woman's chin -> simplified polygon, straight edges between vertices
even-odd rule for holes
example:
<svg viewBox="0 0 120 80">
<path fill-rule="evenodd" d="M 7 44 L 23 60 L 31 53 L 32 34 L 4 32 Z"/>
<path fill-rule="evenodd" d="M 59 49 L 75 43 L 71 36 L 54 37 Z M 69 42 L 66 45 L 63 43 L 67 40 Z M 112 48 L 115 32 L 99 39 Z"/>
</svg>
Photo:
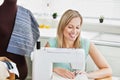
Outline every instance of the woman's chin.
<svg viewBox="0 0 120 80">
<path fill-rule="evenodd" d="M 72 38 L 68 40 L 75 42 L 73 41 L 77 40 L 74 38 Z"/>
</svg>

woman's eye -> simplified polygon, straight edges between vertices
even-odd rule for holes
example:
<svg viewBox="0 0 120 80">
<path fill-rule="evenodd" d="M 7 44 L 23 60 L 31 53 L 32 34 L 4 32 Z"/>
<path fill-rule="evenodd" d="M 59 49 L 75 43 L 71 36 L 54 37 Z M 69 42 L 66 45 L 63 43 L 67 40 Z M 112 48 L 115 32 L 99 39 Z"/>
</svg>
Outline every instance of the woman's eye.
<svg viewBox="0 0 120 80">
<path fill-rule="evenodd" d="M 81 29 L 78 27 L 76 27 L 76 29 Z"/>
<path fill-rule="evenodd" d="M 72 26 L 68 26 L 68 28 L 72 28 Z"/>
</svg>

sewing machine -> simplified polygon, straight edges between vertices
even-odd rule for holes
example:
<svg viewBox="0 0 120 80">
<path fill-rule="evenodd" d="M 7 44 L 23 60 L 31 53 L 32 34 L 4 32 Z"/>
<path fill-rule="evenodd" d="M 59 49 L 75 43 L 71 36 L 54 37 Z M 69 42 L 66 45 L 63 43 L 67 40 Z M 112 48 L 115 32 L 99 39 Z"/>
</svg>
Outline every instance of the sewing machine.
<svg viewBox="0 0 120 80">
<path fill-rule="evenodd" d="M 74 49 L 58 48 L 43 48 L 39 50 L 35 50 L 32 54 L 31 59 L 32 57 L 32 80 L 51 80 L 52 74 L 53 64 L 54 62 L 61 63 L 61 62 L 64 63 L 71 63 L 72 67 L 72 68 L 77 69 L 84 70 L 85 68 L 85 54 L 83 49 Z"/>
</svg>

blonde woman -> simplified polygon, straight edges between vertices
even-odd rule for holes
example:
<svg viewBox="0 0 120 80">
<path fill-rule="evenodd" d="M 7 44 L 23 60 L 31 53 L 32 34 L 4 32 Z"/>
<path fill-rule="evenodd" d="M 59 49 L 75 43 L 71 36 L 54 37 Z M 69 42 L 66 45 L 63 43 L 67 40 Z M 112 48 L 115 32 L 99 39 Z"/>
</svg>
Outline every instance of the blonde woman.
<svg viewBox="0 0 120 80">
<path fill-rule="evenodd" d="M 89 73 L 85 72 L 77 71 L 77 73 L 82 74 L 82 73 L 86 75 L 88 78 L 93 79 L 102 78 L 107 77 L 112 75 L 112 71 L 109 65 L 98 49 L 97 49 L 93 43 L 86 39 L 82 38 L 81 38 L 80 34 L 81 34 L 82 25 L 83 21 L 82 17 L 78 11 L 69 9 L 69 10 L 66 11 L 62 16 L 58 26 L 57 33 L 57 37 L 51 39 L 47 42 L 46 47 L 50 47 L 67 48 L 83 48 L 85 51 L 86 58 L 89 54 L 93 60 L 99 69 L 99 70 L 92 72 Z M 54 63 L 53 65 L 54 69 L 53 67 L 53 72 L 62 77 L 66 79 L 66 80 L 70 79 L 74 79 L 75 77 L 75 73 L 72 69 L 69 63 Z"/>
</svg>

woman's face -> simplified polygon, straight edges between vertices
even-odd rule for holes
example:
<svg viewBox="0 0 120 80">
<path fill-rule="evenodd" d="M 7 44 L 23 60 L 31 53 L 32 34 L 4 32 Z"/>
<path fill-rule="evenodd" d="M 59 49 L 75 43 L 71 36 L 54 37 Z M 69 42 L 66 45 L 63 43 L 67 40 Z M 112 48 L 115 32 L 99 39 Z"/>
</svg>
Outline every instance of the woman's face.
<svg viewBox="0 0 120 80">
<path fill-rule="evenodd" d="M 70 41 L 75 41 L 78 36 L 79 36 L 81 27 L 80 24 L 81 21 L 79 17 L 75 17 L 77 18 L 73 18 L 68 24 L 65 28 L 63 32 L 64 38 L 65 40 Z"/>
</svg>

